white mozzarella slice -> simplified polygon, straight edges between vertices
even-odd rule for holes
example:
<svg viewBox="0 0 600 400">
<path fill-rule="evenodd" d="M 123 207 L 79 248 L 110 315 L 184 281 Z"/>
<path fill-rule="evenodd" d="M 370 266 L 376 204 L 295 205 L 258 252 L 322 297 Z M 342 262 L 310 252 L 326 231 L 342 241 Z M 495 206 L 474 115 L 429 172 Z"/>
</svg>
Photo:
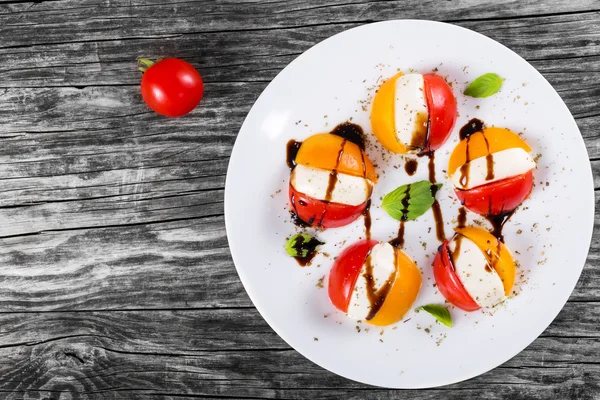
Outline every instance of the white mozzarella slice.
<svg viewBox="0 0 600 400">
<path fill-rule="evenodd" d="M 307 167 L 303 165 L 297 165 L 294 169 L 291 175 L 291 185 L 298 191 L 316 199 L 323 200 L 328 200 L 332 202 L 355 206 L 363 203 L 370 197 L 372 189 L 372 185 L 369 180 L 362 177 L 358 177 L 340 173 L 337 173 L 334 187 L 330 199 L 326 199 L 327 190 L 329 185 L 330 177 L 330 171 Z"/>
<path fill-rule="evenodd" d="M 375 290 L 380 289 L 396 270 L 395 261 L 395 249 L 388 243 L 382 242 L 375 245 L 372 249 L 370 254 L 371 264 L 373 268 L 373 276 L 375 283 Z M 366 265 L 363 265 L 353 291 L 347 313 L 351 317 L 360 320 L 364 320 L 368 315 L 372 306 L 367 296 L 367 280 L 365 277 L 366 269 Z"/>
<path fill-rule="evenodd" d="M 504 289 L 501 279 L 497 273 L 488 263 L 484 254 L 477 246 L 474 242 L 464 237 L 458 238 L 458 234 L 449 244 L 449 249 L 452 254 L 452 259 L 456 274 L 466 290 L 478 305 L 485 308 L 491 308 L 505 300 Z M 456 246 L 456 240 L 460 240 L 460 245 L 459 254 L 455 254 Z"/>
<path fill-rule="evenodd" d="M 469 189 L 489 183 L 516 176 L 527 172 L 536 167 L 535 162 L 527 152 L 521 148 L 510 148 L 512 149 L 503 150 L 492 154 L 488 161 L 488 157 L 479 157 L 467 163 L 465 169 L 457 168 L 452 177 L 453 184 L 456 188 L 463 189 Z M 488 177 L 488 162 L 492 162 L 493 177 Z"/>
<path fill-rule="evenodd" d="M 395 125 L 397 140 L 414 152 L 418 152 L 426 146 L 427 134 L 427 125 L 429 116 L 424 88 L 424 82 L 423 75 L 412 73 L 400 76 L 396 81 L 394 110 L 395 116 Z"/>
</svg>

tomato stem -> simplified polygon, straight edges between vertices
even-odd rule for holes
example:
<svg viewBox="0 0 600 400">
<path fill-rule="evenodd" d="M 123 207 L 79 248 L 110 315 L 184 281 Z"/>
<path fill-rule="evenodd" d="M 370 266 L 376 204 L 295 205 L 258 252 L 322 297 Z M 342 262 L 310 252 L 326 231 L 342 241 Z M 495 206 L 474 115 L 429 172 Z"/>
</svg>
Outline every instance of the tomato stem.
<svg viewBox="0 0 600 400">
<path fill-rule="evenodd" d="M 155 64 L 155 62 L 147 58 L 142 57 L 138 57 L 138 59 L 137 60 L 140 65 L 140 67 L 138 68 L 141 72 L 145 72 L 148 68 Z M 160 61 L 160 60 L 161 59 L 157 60 Z"/>
</svg>

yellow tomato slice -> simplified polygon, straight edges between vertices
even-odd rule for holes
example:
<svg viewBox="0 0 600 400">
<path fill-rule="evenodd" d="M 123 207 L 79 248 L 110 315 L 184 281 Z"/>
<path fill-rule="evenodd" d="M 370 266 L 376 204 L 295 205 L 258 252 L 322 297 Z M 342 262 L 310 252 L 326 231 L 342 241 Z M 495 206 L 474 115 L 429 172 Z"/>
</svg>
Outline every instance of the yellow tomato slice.
<svg viewBox="0 0 600 400">
<path fill-rule="evenodd" d="M 473 227 L 457 228 L 456 232 L 474 242 L 481 251 L 483 252 L 491 266 L 495 269 L 502 281 L 506 297 L 510 295 L 515 279 L 516 271 L 516 267 L 511 253 L 507 246 L 506 246 L 490 233 L 482 229 Z"/>
<path fill-rule="evenodd" d="M 375 316 L 368 322 L 374 325 L 385 326 L 398 322 L 410 308 L 416 299 L 422 283 L 422 278 L 419 270 L 414 262 L 401 250 L 395 248 L 396 256 L 396 276 L 389 293 L 380 309 Z"/>
<path fill-rule="evenodd" d="M 397 153 L 407 153 L 407 148 L 397 139 L 395 123 L 395 102 L 396 80 L 403 74 L 400 72 L 387 80 L 380 86 L 373 100 L 370 118 L 372 131 L 382 145 L 388 150 Z"/>
<path fill-rule="evenodd" d="M 365 177 L 374 183 L 378 182 L 374 167 L 364 151 L 356 144 L 348 141 L 339 136 L 328 133 L 321 133 L 311 136 L 303 141 L 295 159 L 296 163 L 309 167 L 330 170 L 337 169 L 338 172 L 350 175 Z"/>
<path fill-rule="evenodd" d="M 454 174 L 456 170 L 467 162 L 467 147 L 468 149 L 469 160 L 473 160 L 480 157 L 484 157 L 489 154 L 512 148 L 521 148 L 528 152 L 531 151 L 530 146 L 517 134 L 507 129 L 503 128 L 491 127 L 483 130 L 472 135 L 467 139 L 462 139 L 451 154 L 448 165 L 448 175 Z"/>
</svg>

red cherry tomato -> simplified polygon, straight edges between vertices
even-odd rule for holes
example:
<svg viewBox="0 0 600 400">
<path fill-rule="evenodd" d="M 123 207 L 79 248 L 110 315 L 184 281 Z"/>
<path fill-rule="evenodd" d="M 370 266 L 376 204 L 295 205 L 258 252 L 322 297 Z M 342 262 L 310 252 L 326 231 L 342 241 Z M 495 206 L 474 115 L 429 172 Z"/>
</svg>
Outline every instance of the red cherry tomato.
<svg viewBox="0 0 600 400">
<path fill-rule="evenodd" d="M 188 63 L 182 60 L 174 58 L 167 58 L 152 65 L 145 71 L 141 81 L 141 90 L 142 96 L 147 105 L 159 114 L 170 117 L 177 117 L 187 114 L 197 106 L 202 98 L 203 92 L 203 82 L 200 75 L 194 67 Z"/>
<path fill-rule="evenodd" d="M 362 240 L 346 248 L 336 259 L 329 275 L 328 293 L 331 301 L 334 306 L 343 312 L 347 312 L 353 290 L 365 260 L 371 250 L 379 241 L 373 240 Z"/>
<path fill-rule="evenodd" d="M 316 199 L 297 191 L 290 183 L 289 188 L 289 197 L 291 206 L 293 211 L 298 217 L 309 225 L 314 227 L 331 228 L 341 227 L 350 223 L 357 219 L 364 211 L 368 201 L 356 206 L 328 202 Z"/>
<path fill-rule="evenodd" d="M 451 88 L 443 78 L 434 74 L 423 74 L 424 82 L 424 87 L 429 115 L 429 133 L 426 151 L 435 151 L 444 144 L 450 135 L 457 119 L 457 104 Z"/>
<path fill-rule="evenodd" d="M 435 279 L 437 287 L 443 296 L 451 303 L 457 307 L 465 311 L 475 311 L 481 307 L 473 300 L 464 287 L 456 274 L 449 253 L 447 239 L 440 247 L 434 260 L 433 269 Z"/>
<path fill-rule="evenodd" d="M 466 190 L 454 189 L 458 198 L 465 207 L 471 211 L 481 215 L 499 215 L 513 210 L 527 198 L 532 190 L 533 182 L 533 172 L 529 171 L 520 175 Z"/>
</svg>

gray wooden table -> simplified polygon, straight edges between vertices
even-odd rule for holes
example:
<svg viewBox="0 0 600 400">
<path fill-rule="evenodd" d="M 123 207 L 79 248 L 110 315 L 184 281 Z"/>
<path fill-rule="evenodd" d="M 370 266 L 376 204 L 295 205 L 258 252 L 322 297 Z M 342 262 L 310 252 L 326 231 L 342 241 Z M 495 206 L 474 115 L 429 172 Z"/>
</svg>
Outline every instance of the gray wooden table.
<svg viewBox="0 0 600 400">
<path fill-rule="evenodd" d="M 234 1 L 0 0 L 0 398 L 55 399 L 215 398 L 356 399 L 402 398 L 495 399 L 600 399 L 600 250 L 598 227 L 583 274 L 567 305 L 550 327 L 523 352 L 500 367 L 467 382 L 430 390 L 396 391 L 366 386 L 341 378 L 312 364 L 284 343 L 260 317 L 244 291 L 232 264 L 225 233 L 223 211 L 224 183 L 228 158 L 244 117 L 265 86 L 290 61 L 316 43 L 336 33 L 364 23 L 397 18 L 416 18 L 446 21 L 478 31 L 512 48 L 536 67 L 556 88 L 574 115 L 584 137 L 595 174 L 595 185 L 600 187 L 600 4 L 599 0 L 445 1 L 353 1 L 346 0 Z M 205 81 L 205 97 L 200 108 L 182 119 L 165 119 L 148 110 L 140 98 L 137 57 L 182 57 L 198 68 Z"/>
</svg>

